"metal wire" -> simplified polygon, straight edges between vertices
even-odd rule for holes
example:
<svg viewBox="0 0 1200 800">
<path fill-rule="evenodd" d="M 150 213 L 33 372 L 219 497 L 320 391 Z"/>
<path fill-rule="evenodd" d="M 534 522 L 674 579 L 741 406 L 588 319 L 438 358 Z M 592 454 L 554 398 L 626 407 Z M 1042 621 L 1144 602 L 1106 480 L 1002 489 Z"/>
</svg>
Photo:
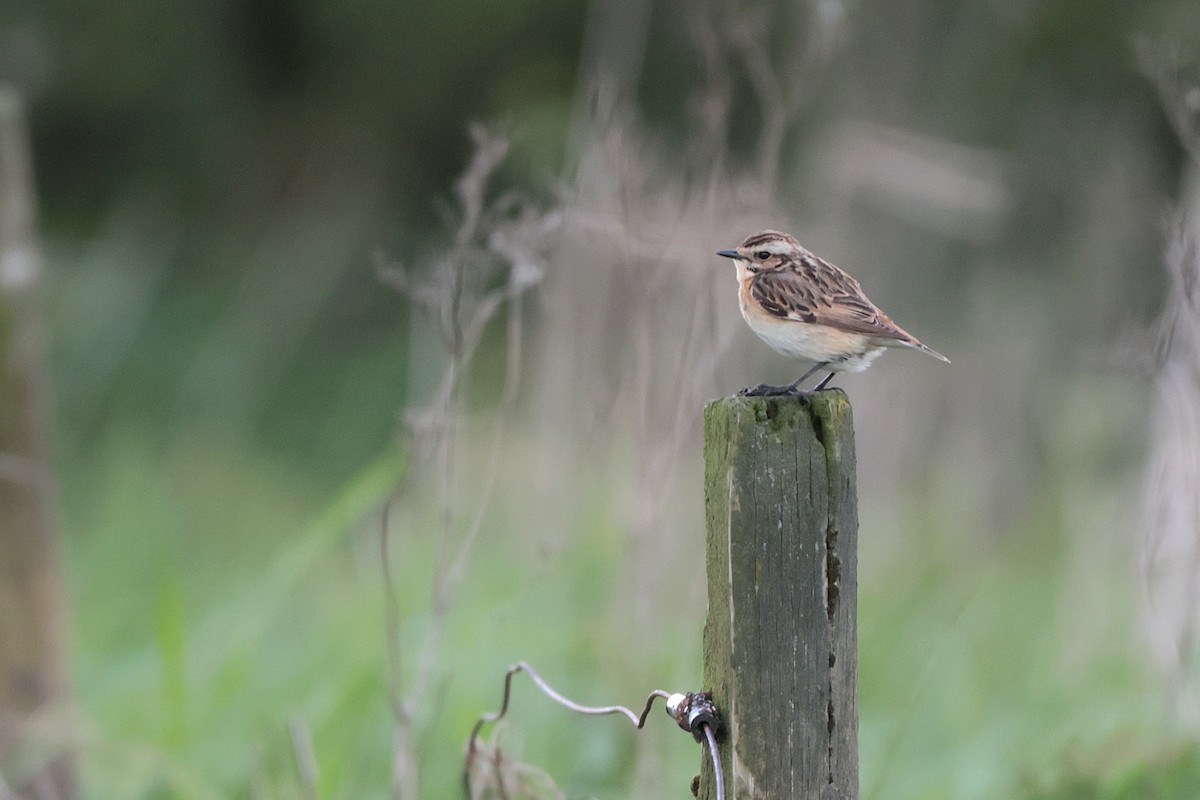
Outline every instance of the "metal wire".
<svg viewBox="0 0 1200 800">
<path fill-rule="evenodd" d="M 520 672 L 525 672 L 545 695 L 564 707 L 577 713 L 589 715 L 623 714 L 638 730 L 643 727 L 656 698 L 669 699 L 671 694 L 662 690 L 655 690 L 650 693 L 640 714 L 620 705 L 592 707 L 578 704 L 556 691 L 526 662 L 519 662 L 506 671 L 502 704 L 498 711 L 481 715 L 471 730 L 464 762 L 463 784 L 467 799 L 471 797 L 471 768 L 478 751 L 478 736 L 484 725 L 501 720 L 507 713 L 510 701 L 513 676 Z M 702 726 L 712 760 L 716 782 L 716 800 L 724 800 L 724 782 L 715 733 L 711 725 L 705 722 Z M 501 785 L 500 790 L 503 796 L 504 790 Z"/>
<path fill-rule="evenodd" d="M 716 800 L 724 800 L 724 783 L 723 772 L 719 756 L 717 743 L 715 734 L 711 725 L 704 723 L 703 728 L 712 760 L 714 772 L 714 777 L 716 788 Z"/>
</svg>

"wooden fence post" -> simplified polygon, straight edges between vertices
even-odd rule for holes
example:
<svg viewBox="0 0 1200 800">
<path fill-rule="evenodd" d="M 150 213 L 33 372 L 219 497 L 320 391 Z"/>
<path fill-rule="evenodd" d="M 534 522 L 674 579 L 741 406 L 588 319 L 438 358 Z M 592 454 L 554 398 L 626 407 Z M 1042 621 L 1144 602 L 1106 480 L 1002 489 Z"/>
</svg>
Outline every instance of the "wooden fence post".
<svg viewBox="0 0 1200 800">
<path fill-rule="evenodd" d="M 726 398 L 708 403 L 704 413 L 708 607 L 704 638 L 704 684 L 725 716 L 726 732 L 721 748 L 727 800 L 858 800 L 856 591 L 857 581 L 857 518 L 854 445 L 851 406 L 842 390 L 827 390 L 806 397 Z M 703 765 L 699 798 L 709 800 L 715 797 L 711 765 Z"/>
</svg>

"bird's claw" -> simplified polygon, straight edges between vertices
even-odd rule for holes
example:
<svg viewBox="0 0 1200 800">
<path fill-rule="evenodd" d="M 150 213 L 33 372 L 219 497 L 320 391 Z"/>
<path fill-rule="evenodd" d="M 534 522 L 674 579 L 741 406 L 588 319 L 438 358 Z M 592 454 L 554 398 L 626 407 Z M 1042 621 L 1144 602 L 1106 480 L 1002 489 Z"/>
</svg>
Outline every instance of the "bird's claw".
<svg viewBox="0 0 1200 800">
<path fill-rule="evenodd" d="M 756 397 L 801 396 L 807 394 L 796 387 L 787 385 L 783 386 L 779 386 L 764 384 L 760 384 L 751 388 L 744 388 L 739 391 L 739 396 Z"/>
</svg>

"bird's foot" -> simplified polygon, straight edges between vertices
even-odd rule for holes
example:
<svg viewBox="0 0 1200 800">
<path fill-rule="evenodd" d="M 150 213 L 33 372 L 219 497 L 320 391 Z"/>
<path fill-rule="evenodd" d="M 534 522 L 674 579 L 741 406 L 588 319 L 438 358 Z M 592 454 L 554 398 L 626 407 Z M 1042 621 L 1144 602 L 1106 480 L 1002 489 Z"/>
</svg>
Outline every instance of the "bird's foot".
<svg viewBox="0 0 1200 800">
<path fill-rule="evenodd" d="M 809 394 L 794 385 L 789 385 L 779 386 L 764 384 L 760 384 L 751 388 L 744 388 L 739 391 L 739 396 L 754 397 L 803 396 Z"/>
</svg>

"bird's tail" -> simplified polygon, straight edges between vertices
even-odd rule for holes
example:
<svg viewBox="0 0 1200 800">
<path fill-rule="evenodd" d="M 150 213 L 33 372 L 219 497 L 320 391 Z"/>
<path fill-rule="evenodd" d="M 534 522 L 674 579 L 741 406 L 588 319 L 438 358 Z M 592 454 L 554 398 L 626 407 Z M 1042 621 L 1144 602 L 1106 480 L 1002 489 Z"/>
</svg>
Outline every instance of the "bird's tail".
<svg viewBox="0 0 1200 800">
<path fill-rule="evenodd" d="M 948 364 L 952 362 L 947 357 L 918 341 L 914 340 L 910 346 L 916 349 L 940 360 Z"/>
</svg>

